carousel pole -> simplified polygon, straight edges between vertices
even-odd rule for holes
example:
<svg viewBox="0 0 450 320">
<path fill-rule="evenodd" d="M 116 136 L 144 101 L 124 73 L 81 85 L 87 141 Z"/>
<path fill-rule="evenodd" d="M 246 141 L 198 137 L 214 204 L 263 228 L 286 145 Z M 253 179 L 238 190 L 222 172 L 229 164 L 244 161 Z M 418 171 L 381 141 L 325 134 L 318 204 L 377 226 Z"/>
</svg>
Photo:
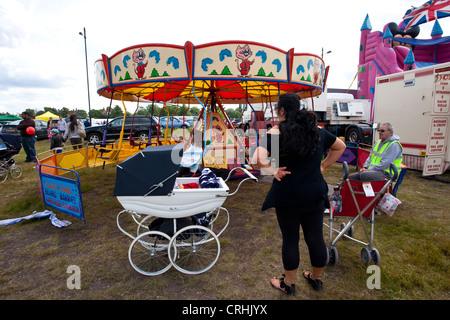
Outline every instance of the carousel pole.
<svg viewBox="0 0 450 320">
<path fill-rule="evenodd" d="M 80 35 L 84 37 L 85 52 L 86 68 L 87 85 L 88 99 L 88 110 L 89 110 L 88 114 L 89 118 L 89 122 L 92 124 L 91 116 L 90 97 L 89 85 L 88 66 L 87 52 L 86 35 L 86 30 L 87 29 L 83 28 L 83 33 L 81 32 L 79 32 Z"/>
</svg>

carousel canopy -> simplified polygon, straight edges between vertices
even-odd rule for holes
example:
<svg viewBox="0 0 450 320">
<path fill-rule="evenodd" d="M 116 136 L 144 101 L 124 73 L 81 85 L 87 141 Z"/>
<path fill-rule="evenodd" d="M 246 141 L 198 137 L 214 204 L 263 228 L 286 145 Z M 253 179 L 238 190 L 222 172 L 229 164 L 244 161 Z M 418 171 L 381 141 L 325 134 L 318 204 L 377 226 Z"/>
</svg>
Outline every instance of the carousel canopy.
<svg viewBox="0 0 450 320">
<path fill-rule="evenodd" d="M 286 51 L 260 43 L 244 41 L 224 41 L 195 46 L 189 41 L 183 46 L 164 44 L 143 44 L 126 48 L 109 57 L 103 55 L 95 64 L 97 92 L 104 97 L 128 101 L 147 101 L 191 103 L 207 103 L 209 99 L 218 99 L 223 103 L 236 103 L 275 101 L 280 93 L 291 92 L 298 93 L 302 98 L 320 95 L 325 85 L 328 70 L 319 56 L 306 53 L 294 53 L 293 49 Z"/>
</svg>

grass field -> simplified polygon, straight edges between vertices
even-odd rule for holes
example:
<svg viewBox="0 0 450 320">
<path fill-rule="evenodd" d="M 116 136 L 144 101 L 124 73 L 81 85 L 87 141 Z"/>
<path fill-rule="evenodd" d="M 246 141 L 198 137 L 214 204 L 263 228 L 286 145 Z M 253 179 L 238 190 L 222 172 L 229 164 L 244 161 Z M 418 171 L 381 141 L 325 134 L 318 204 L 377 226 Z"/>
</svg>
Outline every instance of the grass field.
<svg viewBox="0 0 450 320">
<path fill-rule="evenodd" d="M 69 220 L 73 224 L 66 228 L 55 228 L 46 217 L 0 227 L 0 300 L 58 299 L 111 300 L 217 300 L 273 300 L 349 300 L 448 300 L 450 296 L 449 279 L 449 222 L 446 204 L 450 190 L 450 184 L 421 178 L 419 172 L 409 170 L 397 194 L 402 203 L 392 217 L 385 215 L 376 216 L 374 245 L 380 253 L 380 288 L 369 289 L 367 283 L 371 274 L 360 258 L 361 245 L 344 239 L 338 241 L 339 263 L 326 267 L 323 278 L 325 290 L 319 293 L 313 291 L 299 273 L 297 283 L 297 296 L 288 297 L 270 286 L 269 279 L 282 273 L 280 232 L 273 211 L 261 212 L 260 208 L 271 183 L 270 179 L 261 177 L 259 183 L 245 182 L 238 193 L 225 201 L 224 206 L 230 213 L 230 224 L 220 238 L 221 252 L 219 259 L 212 269 L 200 275 L 185 275 L 172 268 L 161 276 L 147 277 L 135 272 L 128 260 L 128 249 L 132 241 L 119 230 L 116 223 L 116 216 L 123 209 L 113 196 L 116 166 L 103 168 L 85 169 L 79 171 L 87 224 L 70 216 L 53 210 L 59 219 Z M 50 208 L 44 206 L 38 190 L 38 177 L 33 163 L 24 163 L 25 156 L 22 150 L 16 161 L 23 169 L 23 176 L 17 180 L 9 179 L 0 185 L 0 220 L 21 217 Z M 82 289 L 68 289 L 67 282 L 71 274 L 67 272 L 69 266 L 79 266 Z M 329 185 L 338 182 L 342 172 L 341 165 L 335 164 L 324 174 Z M 307 248 L 302 238 L 300 270 L 310 268 Z M 37 142 L 38 153 L 49 149 L 49 142 L 45 140 Z M 234 180 L 227 183 L 232 191 L 236 188 L 239 182 Z M 363 236 L 362 229 L 356 223 L 356 236 Z M 127 225 L 133 233 L 135 229 L 131 220 Z M 450 181 L 450 174 L 446 173 L 442 178 Z M 326 242 L 328 240 L 328 229 L 324 228 Z"/>
</svg>

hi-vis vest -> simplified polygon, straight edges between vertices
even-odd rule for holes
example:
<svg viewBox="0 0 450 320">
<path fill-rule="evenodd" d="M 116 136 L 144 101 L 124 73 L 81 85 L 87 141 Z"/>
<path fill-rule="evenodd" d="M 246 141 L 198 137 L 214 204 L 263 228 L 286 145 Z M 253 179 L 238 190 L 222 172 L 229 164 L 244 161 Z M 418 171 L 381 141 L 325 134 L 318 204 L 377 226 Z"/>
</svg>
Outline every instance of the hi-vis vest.
<svg viewBox="0 0 450 320">
<path fill-rule="evenodd" d="M 387 143 L 385 143 L 380 149 L 381 140 L 379 140 L 375 146 L 373 153 L 371 157 L 370 167 L 376 165 L 380 163 L 383 156 L 386 152 L 389 147 L 394 143 L 398 143 L 402 151 L 403 151 L 403 147 L 402 146 L 399 142 L 398 140 L 391 141 Z M 401 158 L 396 159 L 393 163 L 399 173 L 401 170 L 402 156 L 399 157 Z M 390 169 L 388 168 L 383 170 L 389 173 Z"/>
</svg>

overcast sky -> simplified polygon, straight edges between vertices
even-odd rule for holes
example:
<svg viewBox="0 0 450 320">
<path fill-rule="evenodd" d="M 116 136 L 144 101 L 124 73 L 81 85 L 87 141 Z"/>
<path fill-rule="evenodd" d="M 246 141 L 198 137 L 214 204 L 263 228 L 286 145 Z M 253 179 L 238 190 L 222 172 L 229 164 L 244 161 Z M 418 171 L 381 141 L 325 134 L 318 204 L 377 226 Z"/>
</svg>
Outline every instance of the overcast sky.
<svg viewBox="0 0 450 320">
<path fill-rule="evenodd" d="M 348 88 L 357 72 L 361 25 L 368 13 L 374 30 L 381 31 L 388 22 L 400 23 L 404 14 L 410 7 L 422 5 L 426 0 L 341 0 L 308 1 L 292 0 L 230 0 L 224 1 L 204 0 L 134 1 L 110 0 L 0 0 L 0 112 L 19 113 L 27 108 L 41 110 L 45 107 L 88 109 L 84 38 L 79 33 L 86 27 L 91 109 L 100 109 L 109 106 L 109 100 L 98 95 L 96 91 L 93 63 L 104 54 L 111 56 L 118 51 L 129 46 L 147 43 L 162 43 L 184 45 L 187 40 L 195 45 L 224 40 L 239 40 L 260 42 L 287 51 L 293 47 L 296 53 L 305 52 L 321 55 L 322 49 L 332 52 L 324 56 L 325 64 L 330 66 L 328 88 Z M 421 25 L 420 39 L 429 39 L 433 23 Z M 445 36 L 450 34 L 450 17 L 439 20 Z M 356 89 L 356 80 L 350 88 Z"/>
</svg>

